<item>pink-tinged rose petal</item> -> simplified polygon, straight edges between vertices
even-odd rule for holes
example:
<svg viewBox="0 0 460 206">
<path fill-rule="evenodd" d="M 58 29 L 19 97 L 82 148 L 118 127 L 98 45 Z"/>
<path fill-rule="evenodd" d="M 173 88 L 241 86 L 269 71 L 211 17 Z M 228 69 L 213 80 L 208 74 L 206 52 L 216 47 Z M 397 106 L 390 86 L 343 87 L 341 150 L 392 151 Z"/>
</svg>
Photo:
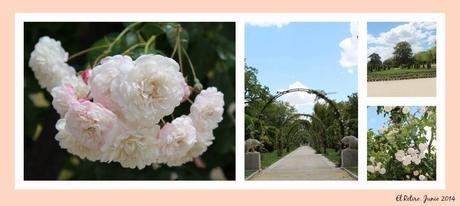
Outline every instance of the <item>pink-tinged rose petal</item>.
<svg viewBox="0 0 460 206">
<path fill-rule="evenodd" d="M 191 91 L 190 86 L 186 85 L 184 87 L 184 95 L 181 101 L 181 103 L 186 101 L 189 97 L 191 95 Z"/>
<path fill-rule="evenodd" d="M 109 110 L 103 107 L 102 105 L 88 101 L 84 101 L 80 103 L 73 103 L 69 105 L 69 109 L 65 117 L 66 122 L 65 129 L 76 138 L 76 141 L 88 148 L 95 149 L 100 149 L 108 138 L 116 129 L 117 123 L 117 119 L 116 115 Z"/>
<path fill-rule="evenodd" d="M 85 84 L 89 84 L 88 83 L 92 70 L 88 68 L 89 69 L 84 70 L 82 74 L 81 75 L 83 80 Z"/>
<path fill-rule="evenodd" d="M 75 91 L 74 87 L 70 84 L 65 84 L 65 87 L 68 93 L 68 94 L 72 95 L 76 95 L 75 92 Z"/>
</svg>

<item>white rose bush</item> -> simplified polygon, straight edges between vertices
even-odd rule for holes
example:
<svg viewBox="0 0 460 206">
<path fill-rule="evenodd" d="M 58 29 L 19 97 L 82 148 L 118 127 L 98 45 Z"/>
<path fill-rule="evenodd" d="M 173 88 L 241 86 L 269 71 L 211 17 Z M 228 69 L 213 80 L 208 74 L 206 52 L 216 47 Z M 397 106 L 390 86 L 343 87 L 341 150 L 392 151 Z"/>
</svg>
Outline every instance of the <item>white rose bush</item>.
<svg viewBox="0 0 460 206">
<path fill-rule="evenodd" d="M 204 88 L 196 74 L 194 66 L 186 49 L 188 34 L 177 24 L 166 24 L 158 27 L 165 35 L 172 48 L 172 54 L 167 56 L 155 47 L 157 34 L 146 39 L 139 36 L 139 43 L 133 44 L 121 52 L 118 44 L 138 28 L 145 28 L 147 24 L 131 23 L 120 33 L 101 46 L 96 43 L 93 47 L 70 56 L 58 40 L 48 36 L 42 36 L 35 45 L 28 63 L 40 87 L 50 94 L 52 99 L 51 105 L 61 118 L 54 124 L 58 132 L 54 138 L 61 148 L 83 160 L 105 163 L 118 162 L 123 168 L 142 169 L 150 166 L 154 169 L 161 165 L 176 167 L 192 161 L 199 167 L 205 167 L 200 157 L 213 143 L 216 138 L 214 133 L 223 119 L 225 107 L 224 94 L 215 87 L 211 86 Z M 89 59 L 84 68 L 75 68 L 68 62 L 79 55 L 100 52 L 96 58 Z M 185 67 L 191 70 L 185 72 Z"/>
<path fill-rule="evenodd" d="M 368 149 L 367 172 L 368 180 L 402 180 L 417 181 L 436 180 L 436 107 L 432 106 L 378 106 L 376 109 L 377 114 L 381 115 L 388 120 L 376 133 L 371 129 L 368 130 Z"/>
</svg>

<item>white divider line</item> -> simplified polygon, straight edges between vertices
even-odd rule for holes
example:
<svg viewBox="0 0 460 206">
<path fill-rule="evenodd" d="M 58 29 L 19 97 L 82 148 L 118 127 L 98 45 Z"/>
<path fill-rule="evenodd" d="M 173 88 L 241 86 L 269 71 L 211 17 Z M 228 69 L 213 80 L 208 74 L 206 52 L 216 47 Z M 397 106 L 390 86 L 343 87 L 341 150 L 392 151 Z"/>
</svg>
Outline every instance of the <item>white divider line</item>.
<svg viewBox="0 0 460 206">
<path fill-rule="evenodd" d="M 367 39 L 367 22 L 362 19 L 359 23 L 359 28 L 358 33 L 359 37 L 358 42 L 358 182 L 365 182 L 367 179 L 367 103 Z"/>
</svg>

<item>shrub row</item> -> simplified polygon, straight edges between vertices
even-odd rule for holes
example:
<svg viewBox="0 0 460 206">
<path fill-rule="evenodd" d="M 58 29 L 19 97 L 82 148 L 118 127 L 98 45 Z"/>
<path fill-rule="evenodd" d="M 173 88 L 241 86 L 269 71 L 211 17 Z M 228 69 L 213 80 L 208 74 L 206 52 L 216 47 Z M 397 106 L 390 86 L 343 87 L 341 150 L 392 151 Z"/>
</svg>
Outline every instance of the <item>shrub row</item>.
<svg viewBox="0 0 460 206">
<path fill-rule="evenodd" d="M 408 72 L 407 70 L 405 71 L 390 73 L 378 72 L 374 72 L 368 73 L 368 77 L 367 80 L 368 82 L 379 81 L 384 81 L 401 80 L 410 79 L 427 78 L 431 78 L 436 77 L 436 69 L 431 69 L 433 70 L 428 70 L 416 71 L 418 70 Z"/>
</svg>

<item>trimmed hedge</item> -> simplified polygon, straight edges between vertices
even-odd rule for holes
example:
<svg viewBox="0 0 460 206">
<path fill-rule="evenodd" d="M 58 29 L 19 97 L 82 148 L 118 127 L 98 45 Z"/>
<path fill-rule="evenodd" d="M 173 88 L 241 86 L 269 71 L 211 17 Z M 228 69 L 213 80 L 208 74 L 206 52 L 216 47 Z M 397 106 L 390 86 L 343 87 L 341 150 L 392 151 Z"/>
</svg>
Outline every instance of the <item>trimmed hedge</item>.
<svg viewBox="0 0 460 206">
<path fill-rule="evenodd" d="M 397 69 L 399 70 L 394 69 L 382 71 L 372 72 L 368 73 L 367 77 L 367 81 L 369 82 L 378 81 L 386 81 L 399 80 L 412 79 L 427 78 L 431 78 L 436 77 L 436 69 L 434 68 L 432 69 Z"/>
</svg>

